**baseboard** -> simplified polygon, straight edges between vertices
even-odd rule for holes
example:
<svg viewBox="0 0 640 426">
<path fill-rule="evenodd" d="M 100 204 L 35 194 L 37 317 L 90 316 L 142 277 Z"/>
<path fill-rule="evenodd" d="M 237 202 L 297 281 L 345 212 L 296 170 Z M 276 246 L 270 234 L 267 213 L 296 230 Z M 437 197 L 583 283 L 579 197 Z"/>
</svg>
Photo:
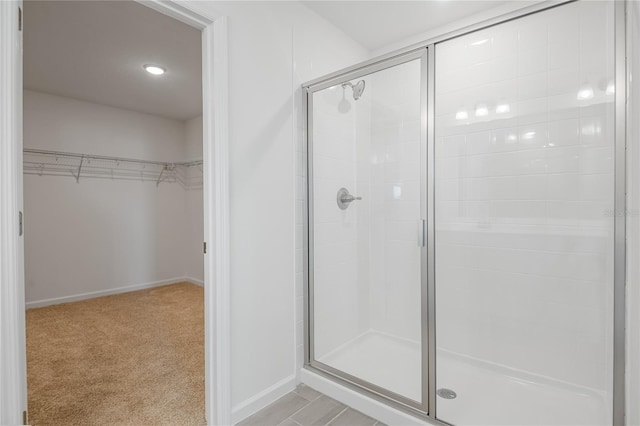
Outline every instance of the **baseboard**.
<svg viewBox="0 0 640 426">
<path fill-rule="evenodd" d="M 199 286 L 204 287 L 204 281 L 202 280 L 190 277 L 186 277 L 182 280 Z"/>
<path fill-rule="evenodd" d="M 314 389 L 349 406 L 350 407 L 382 422 L 389 425 L 400 426 L 416 426 L 431 425 L 432 423 L 422 420 L 396 409 L 377 400 L 364 395 L 305 368 L 303 368 L 300 373 L 301 382 Z"/>
<path fill-rule="evenodd" d="M 236 424 L 277 400 L 295 389 L 296 385 L 296 375 L 291 375 L 249 399 L 235 406 L 232 411 L 232 424 Z"/>
<path fill-rule="evenodd" d="M 73 295 L 35 301 L 25 303 L 26 309 L 41 307 L 78 301 L 116 294 L 129 292 L 178 283 L 183 282 L 193 282 L 189 279 L 184 277 L 176 278 L 127 286 L 120 287 L 92 292 L 90 292 Z"/>
</svg>

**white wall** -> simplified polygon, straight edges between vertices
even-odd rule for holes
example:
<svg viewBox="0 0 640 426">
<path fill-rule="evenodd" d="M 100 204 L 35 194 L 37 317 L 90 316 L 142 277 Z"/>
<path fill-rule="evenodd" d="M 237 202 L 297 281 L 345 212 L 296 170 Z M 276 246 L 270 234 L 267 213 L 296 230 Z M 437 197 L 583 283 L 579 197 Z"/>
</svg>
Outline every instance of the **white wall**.
<svg viewBox="0 0 640 426">
<path fill-rule="evenodd" d="M 80 178 L 79 184 L 72 177 L 25 175 L 24 184 L 25 206 L 25 237 L 26 301 L 30 303 L 51 299 L 66 298 L 85 293 L 110 291 L 115 288 L 149 284 L 160 281 L 180 279 L 187 276 L 197 278 L 197 263 L 202 269 L 202 256 L 185 250 L 190 240 L 187 197 L 184 189 L 177 183 L 162 184 L 158 187 L 152 182 Z M 24 91 L 24 147 L 31 148 L 165 161 L 181 161 L 185 159 L 185 123 L 178 121 L 31 91 Z M 201 223 L 194 201 L 193 214 L 196 218 L 193 223 Z"/>
<path fill-rule="evenodd" d="M 421 217 L 421 135 L 420 106 L 421 61 L 417 59 L 371 75 L 370 95 L 372 99 L 371 124 L 371 155 L 368 160 L 370 170 L 371 224 L 367 231 L 371 236 L 371 276 L 369 298 L 371 305 L 371 328 L 417 343 L 421 336 L 421 272 L 417 227 L 418 221 Z"/>
<path fill-rule="evenodd" d="M 187 235 L 184 254 L 185 268 L 185 273 L 193 282 L 204 283 L 203 237 L 204 233 L 203 210 L 203 193 L 201 185 L 195 185 L 186 189 L 186 231 Z M 202 120 L 201 116 L 189 120 L 185 123 L 186 139 L 186 150 L 185 161 L 202 160 L 203 155 Z"/>
<path fill-rule="evenodd" d="M 627 283 L 627 307 L 628 311 L 627 326 L 627 425 L 640 426 L 640 365 L 640 264 L 637 260 L 640 255 L 640 105 L 640 42 L 640 2 L 636 1 L 627 2 L 628 8 L 628 35 L 627 40 L 630 82 L 628 113 L 627 153 L 628 157 L 628 193 L 627 266 L 628 270 Z"/>
<path fill-rule="evenodd" d="M 117 108 L 109 107 L 48 94 L 25 90 L 24 110 L 25 118 L 24 140 L 25 148 L 51 150 L 65 150 L 71 152 L 86 152 L 97 155 L 116 156 L 162 161 L 175 161 L 184 159 L 184 124 L 179 121 Z"/>
<path fill-rule="evenodd" d="M 188 7 L 228 17 L 230 120 L 230 181 L 231 253 L 232 403 L 236 420 L 265 404 L 276 394 L 292 388 L 302 361 L 302 337 L 295 326 L 302 324 L 302 287 L 294 284 L 302 272 L 302 246 L 296 250 L 296 239 L 301 242 L 301 223 L 296 221 L 296 208 L 300 208 L 301 187 L 296 187 L 297 162 L 301 161 L 299 142 L 301 103 L 300 83 L 309 79 L 365 59 L 369 53 L 303 5 L 292 2 L 210 2 L 188 1 Z"/>
</svg>

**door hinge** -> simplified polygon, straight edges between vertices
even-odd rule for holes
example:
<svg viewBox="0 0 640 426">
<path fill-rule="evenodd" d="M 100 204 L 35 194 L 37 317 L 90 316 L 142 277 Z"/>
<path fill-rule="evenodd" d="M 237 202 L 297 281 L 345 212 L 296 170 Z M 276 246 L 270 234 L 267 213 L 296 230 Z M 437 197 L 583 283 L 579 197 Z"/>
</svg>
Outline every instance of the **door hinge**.
<svg viewBox="0 0 640 426">
<path fill-rule="evenodd" d="M 18 30 L 21 31 L 22 31 L 22 9 L 20 6 L 18 9 Z"/>
<path fill-rule="evenodd" d="M 19 236 L 22 236 L 23 234 L 23 215 L 22 211 L 19 211 Z"/>
<path fill-rule="evenodd" d="M 28 425 L 28 420 L 27 411 L 23 411 L 23 425 Z"/>
<path fill-rule="evenodd" d="M 203 251 L 205 255 L 207 252 L 207 244 L 205 241 L 203 244 Z"/>
</svg>

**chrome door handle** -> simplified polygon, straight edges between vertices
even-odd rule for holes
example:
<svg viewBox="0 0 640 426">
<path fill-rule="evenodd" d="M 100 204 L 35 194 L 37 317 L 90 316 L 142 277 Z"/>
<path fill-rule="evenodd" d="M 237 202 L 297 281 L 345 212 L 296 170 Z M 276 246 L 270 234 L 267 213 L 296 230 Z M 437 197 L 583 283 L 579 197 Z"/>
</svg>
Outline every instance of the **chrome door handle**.
<svg viewBox="0 0 640 426">
<path fill-rule="evenodd" d="M 421 218 L 418 222 L 418 247 L 425 247 L 426 243 L 426 233 L 425 235 L 426 227 L 426 220 L 422 219 Z"/>
<path fill-rule="evenodd" d="M 346 188 L 339 188 L 336 199 L 338 207 L 342 210 L 346 210 L 351 202 L 358 200 L 362 200 L 362 197 L 356 196 L 351 195 Z"/>
</svg>

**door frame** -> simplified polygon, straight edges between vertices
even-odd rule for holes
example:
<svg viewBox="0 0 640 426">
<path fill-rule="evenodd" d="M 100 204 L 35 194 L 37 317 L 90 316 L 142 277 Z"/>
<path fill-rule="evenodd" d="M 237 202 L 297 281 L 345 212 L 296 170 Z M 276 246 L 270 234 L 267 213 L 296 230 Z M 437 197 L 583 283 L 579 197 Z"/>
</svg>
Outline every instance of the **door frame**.
<svg viewBox="0 0 640 426">
<path fill-rule="evenodd" d="M 0 94 L 0 176 L 0 424 L 23 424 L 23 414 L 27 409 L 25 317 L 23 250 L 23 240 L 19 231 L 20 214 L 22 208 L 22 34 L 19 19 L 21 18 L 22 0 L 0 2 Z"/>
<path fill-rule="evenodd" d="M 227 18 L 174 0 L 134 0 L 141 4 L 178 20 L 202 31 L 203 147 L 203 178 L 204 240 L 210 248 L 204 256 L 205 360 L 205 416 L 209 425 L 231 425 L 230 328 L 229 190 L 228 86 Z M 0 99 L 0 424 L 23 424 L 23 411 L 27 410 L 26 356 L 23 244 L 18 228 L 19 213 L 22 209 L 22 63 L 21 30 L 18 26 L 18 14 L 22 14 L 22 0 L 0 1 L 0 90 L 3 95 Z"/>
</svg>

